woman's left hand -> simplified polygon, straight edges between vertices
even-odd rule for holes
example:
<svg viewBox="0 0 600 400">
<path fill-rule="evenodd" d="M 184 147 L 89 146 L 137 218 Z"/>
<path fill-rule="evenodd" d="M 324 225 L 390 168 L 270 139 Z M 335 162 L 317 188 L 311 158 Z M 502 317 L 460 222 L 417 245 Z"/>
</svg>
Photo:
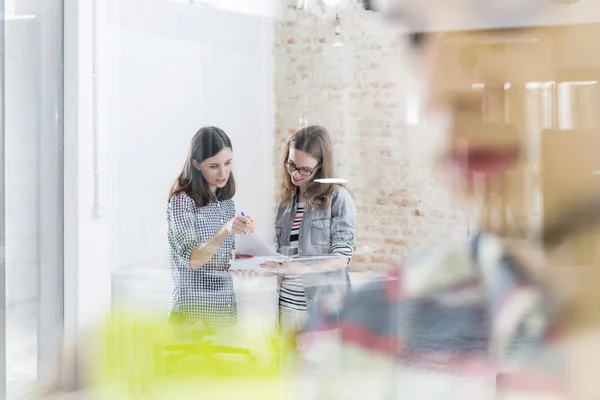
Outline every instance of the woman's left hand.
<svg viewBox="0 0 600 400">
<path fill-rule="evenodd" d="M 279 262 L 277 261 L 268 261 L 260 265 L 260 267 L 270 271 L 281 273 L 296 274 L 301 272 L 296 272 L 299 263 L 295 263 L 284 261 Z"/>
</svg>

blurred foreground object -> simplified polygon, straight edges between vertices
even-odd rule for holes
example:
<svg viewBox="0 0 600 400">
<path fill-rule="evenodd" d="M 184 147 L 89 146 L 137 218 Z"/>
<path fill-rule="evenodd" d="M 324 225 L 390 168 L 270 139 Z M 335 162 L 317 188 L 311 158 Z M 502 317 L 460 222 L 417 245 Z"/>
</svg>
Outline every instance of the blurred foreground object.
<svg viewBox="0 0 600 400">
<path fill-rule="evenodd" d="M 92 376 L 92 386 L 102 399 L 184 399 L 188 398 L 237 399 L 241 397 L 248 399 L 274 400 L 286 398 L 286 383 L 281 379 L 278 368 L 280 355 L 287 348 L 274 333 L 267 336 L 258 329 L 254 332 L 228 331 L 211 332 L 197 325 L 180 327 L 168 322 L 162 314 L 152 318 L 140 318 L 133 312 L 120 312 L 114 314 L 97 336 L 96 347 L 92 353 L 96 355 L 89 360 L 87 366 Z"/>
</svg>

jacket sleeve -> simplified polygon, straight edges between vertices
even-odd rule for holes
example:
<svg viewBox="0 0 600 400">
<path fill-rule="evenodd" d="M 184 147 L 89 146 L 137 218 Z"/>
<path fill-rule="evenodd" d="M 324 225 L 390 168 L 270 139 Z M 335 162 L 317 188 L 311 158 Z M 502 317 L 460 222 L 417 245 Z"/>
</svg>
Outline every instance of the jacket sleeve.
<svg viewBox="0 0 600 400">
<path fill-rule="evenodd" d="M 348 191 L 344 187 L 339 187 L 333 192 L 331 203 L 331 254 L 337 254 L 344 255 L 350 260 L 353 255 L 355 247 L 355 223 L 356 209 Z"/>
</svg>

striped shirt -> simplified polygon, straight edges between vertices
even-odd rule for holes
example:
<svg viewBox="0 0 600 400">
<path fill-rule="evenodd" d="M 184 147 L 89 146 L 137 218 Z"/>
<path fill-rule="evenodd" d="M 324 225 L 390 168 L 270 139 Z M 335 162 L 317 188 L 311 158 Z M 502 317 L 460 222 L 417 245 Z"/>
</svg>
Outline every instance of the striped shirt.
<svg viewBox="0 0 600 400">
<path fill-rule="evenodd" d="M 306 299 L 302 282 L 301 275 L 294 275 L 288 274 L 283 277 L 281 283 L 279 304 L 280 306 L 296 310 L 307 310 Z M 290 256 L 298 254 L 298 248 L 300 228 L 301 227 L 305 208 L 303 203 L 298 203 L 297 205 L 295 218 L 292 224 L 290 235 Z"/>
</svg>

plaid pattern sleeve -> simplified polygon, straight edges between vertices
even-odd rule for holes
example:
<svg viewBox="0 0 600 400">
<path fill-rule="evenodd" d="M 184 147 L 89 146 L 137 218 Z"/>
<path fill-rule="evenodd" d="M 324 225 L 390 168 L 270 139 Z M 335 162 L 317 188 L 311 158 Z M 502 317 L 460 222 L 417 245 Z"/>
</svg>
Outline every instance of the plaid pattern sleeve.
<svg viewBox="0 0 600 400">
<path fill-rule="evenodd" d="M 169 203 L 167 216 L 168 222 L 169 242 L 172 252 L 180 259 L 179 261 L 187 260 L 189 265 L 190 256 L 195 247 L 200 245 L 196 231 L 195 216 L 195 202 L 185 194 L 181 194 L 173 197 Z"/>
<path fill-rule="evenodd" d="M 181 312 L 187 320 L 193 323 L 200 322 L 209 328 L 220 328 L 234 325 L 237 321 L 237 307 L 232 278 L 228 270 L 232 262 L 235 240 L 233 235 L 228 236 L 210 260 L 198 270 L 191 269 L 189 263 L 190 255 L 193 249 L 211 238 L 229 220 L 235 216 L 235 207 L 232 200 L 215 201 L 203 207 L 197 207 L 191 198 L 184 193 L 172 198 L 168 206 L 167 216 L 168 224 L 168 234 L 171 274 L 173 282 L 173 291 L 170 312 Z"/>
</svg>

